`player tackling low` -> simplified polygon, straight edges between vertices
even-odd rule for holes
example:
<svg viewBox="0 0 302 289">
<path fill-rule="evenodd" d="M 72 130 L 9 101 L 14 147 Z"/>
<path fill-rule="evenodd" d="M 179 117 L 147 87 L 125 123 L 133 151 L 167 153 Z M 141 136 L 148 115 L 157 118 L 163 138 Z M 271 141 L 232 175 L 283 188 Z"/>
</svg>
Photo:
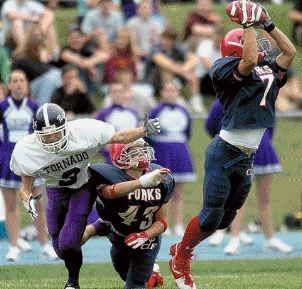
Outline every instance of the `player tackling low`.
<svg viewBox="0 0 302 289">
<path fill-rule="evenodd" d="M 92 119 L 81 119 L 67 122 L 64 110 L 58 105 L 47 103 L 38 109 L 33 122 L 34 133 L 18 141 L 13 152 L 10 165 L 12 170 L 18 175 L 22 176 L 20 194 L 24 205 L 33 219 L 38 217 L 35 206 L 40 196 L 32 196 L 32 186 L 36 176 L 40 176 L 44 179 L 47 189 L 48 200 L 47 217 L 48 230 L 51 237 L 53 246 L 58 256 L 63 260 L 68 271 L 68 278 L 64 289 L 79 289 L 79 274 L 83 258 L 81 248 L 81 242 L 89 214 L 96 199 L 96 190 L 92 183 L 89 171 L 90 160 L 94 157 L 103 145 L 110 143 L 128 143 L 145 136 L 156 134 L 160 132 L 160 127 L 158 119 L 145 120 L 144 127 L 136 128 L 115 132 L 114 127 L 107 123 Z"/>
<path fill-rule="evenodd" d="M 189 289 L 196 288 L 190 267 L 190 260 L 193 254 L 193 249 L 201 242 L 218 229 L 226 228 L 232 223 L 237 211 L 244 203 L 251 188 L 251 177 L 254 154 L 257 149 L 266 128 L 274 126 L 275 118 L 275 103 L 279 90 L 286 82 L 286 71 L 291 64 L 296 53 L 295 47 L 285 35 L 275 26 L 264 7 L 249 1 L 240 1 L 236 6 L 238 18 L 233 20 L 242 25 L 244 29 L 235 29 L 226 34 L 221 44 L 221 53 L 223 57 L 217 60 L 209 71 L 215 89 L 216 95 L 224 109 L 224 118 L 222 122 L 222 129 L 209 145 L 206 151 L 205 164 L 205 174 L 203 190 L 203 206 L 199 215 L 192 218 L 187 226 L 186 230 L 181 242 L 171 246 L 170 251 L 172 258 L 169 263 L 171 271 L 174 277 L 177 287 L 183 289 Z M 259 39 L 256 35 L 254 27 L 265 30 L 276 42 L 281 52 L 274 60 L 265 60 L 264 56 L 270 52 L 270 43 L 266 38 Z M 266 13 L 265 21 L 257 24 L 254 20 L 255 5 Z"/>
</svg>

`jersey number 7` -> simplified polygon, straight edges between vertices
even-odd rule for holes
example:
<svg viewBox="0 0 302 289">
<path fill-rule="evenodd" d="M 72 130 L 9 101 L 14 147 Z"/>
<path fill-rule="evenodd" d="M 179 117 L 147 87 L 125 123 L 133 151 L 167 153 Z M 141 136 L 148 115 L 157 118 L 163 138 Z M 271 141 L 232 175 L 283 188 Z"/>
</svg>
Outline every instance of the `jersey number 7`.
<svg viewBox="0 0 302 289">
<path fill-rule="evenodd" d="M 266 89 L 265 89 L 263 97 L 260 103 L 260 106 L 266 106 L 266 98 L 269 91 L 273 83 L 274 79 L 274 78 L 273 74 L 264 74 L 266 75 L 261 75 L 259 76 L 263 83 L 264 82 L 266 81 L 264 80 L 268 80 L 267 83 Z"/>
</svg>

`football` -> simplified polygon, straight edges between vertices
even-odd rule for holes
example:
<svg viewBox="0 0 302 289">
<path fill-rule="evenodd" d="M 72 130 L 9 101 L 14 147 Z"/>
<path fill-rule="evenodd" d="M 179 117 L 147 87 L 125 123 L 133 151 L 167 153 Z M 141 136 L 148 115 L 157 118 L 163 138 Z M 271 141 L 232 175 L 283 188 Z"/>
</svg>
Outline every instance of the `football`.
<svg viewBox="0 0 302 289">
<path fill-rule="evenodd" d="M 239 14 L 240 12 L 237 6 L 241 7 L 242 3 L 242 1 L 234 1 L 229 3 L 228 3 L 225 8 L 225 12 L 231 20 L 232 21 L 236 23 L 241 24 L 239 20 Z M 266 19 L 266 14 L 264 10 L 259 6 L 255 3 L 251 1 L 246 1 L 247 3 L 247 5 L 251 5 L 251 11 L 254 11 L 255 19 L 254 21 L 259 23 L 263 23 Z M 253 7 L 254 5 L 254 9 Z"/>
</svg>

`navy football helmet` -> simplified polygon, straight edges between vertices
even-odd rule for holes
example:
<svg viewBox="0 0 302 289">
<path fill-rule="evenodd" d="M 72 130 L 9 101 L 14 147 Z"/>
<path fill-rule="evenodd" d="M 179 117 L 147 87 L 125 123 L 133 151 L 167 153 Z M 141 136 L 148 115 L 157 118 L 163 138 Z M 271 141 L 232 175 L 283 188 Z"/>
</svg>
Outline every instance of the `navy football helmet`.
<svg viewBox="0 0 302 289">
<path fill-rule="evenodd" d="M 38 109 L 35 116 L 33 120 L 33 128 L 38 142 L 46 152 L 52 153 L 56 153 L 62 150 L 67 147 L 69 133 L 66 127 L 67 121 L 64 110 L 59 106 L 55 104 L 51 103 L 46 103 Z"/>
</svg>

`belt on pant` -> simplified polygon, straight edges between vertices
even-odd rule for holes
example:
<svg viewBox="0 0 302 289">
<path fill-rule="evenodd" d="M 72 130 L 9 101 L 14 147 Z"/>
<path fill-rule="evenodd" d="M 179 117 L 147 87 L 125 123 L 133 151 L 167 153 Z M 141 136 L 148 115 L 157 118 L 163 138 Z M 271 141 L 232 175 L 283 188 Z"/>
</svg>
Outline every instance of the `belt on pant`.
<svg viewBox="0 0 302 289">
<path fill-rule="evenodd" d="M 256 149 L 254 148 L 250 148 L 238 145 L 232 145 L 238 148 L 242 153 L 245 153 L 252 154 L 256 152 Z"/>
<path fill-rule="evenodd" d="M 127 236 L 121 233 L 113 227 L 113 226 L 112 224 L 111 228 L 114 233 L 121 237 L 125 237 Z"/>
<path fill-rule="evenodd" d="M 243 153 L 245 154 L 241 154 L 237 157 L 224 164 L 223 168 L 224 167 L 226 169 L 227 169 L 237 163 L 241 161 L 242 160 L 251 158 L 252 154 L 250 153 Z"/>
</svg>

